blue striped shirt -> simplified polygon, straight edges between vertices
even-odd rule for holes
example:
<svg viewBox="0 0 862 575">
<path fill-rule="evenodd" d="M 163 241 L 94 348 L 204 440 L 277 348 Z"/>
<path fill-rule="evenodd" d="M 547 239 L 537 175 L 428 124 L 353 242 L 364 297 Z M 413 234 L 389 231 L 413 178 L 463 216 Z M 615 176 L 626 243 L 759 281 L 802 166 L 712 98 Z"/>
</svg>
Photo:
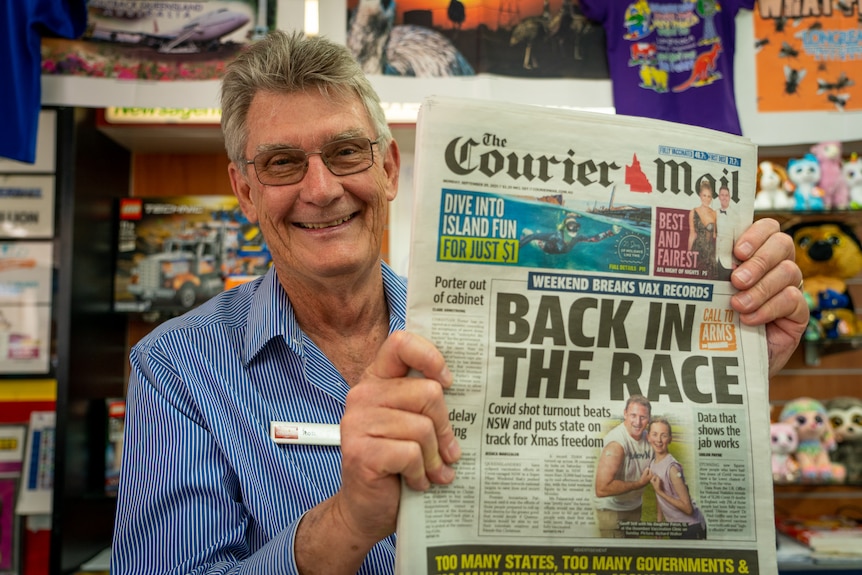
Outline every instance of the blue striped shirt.
<svg viewBox="0 0 862 575">
<path fill-rule="evenodd" d="M 203 573 L 297 574 L 293 549 L 296 528 L 303 513 L 338 492 L 341 482 L 341 453 L 339 447 L 275 444 L 269 437 L 270 420 L 339 423 L 349 386 L 329 360 L 299 328 L 290 302 L 273 269 L 264 277 L 221 294 L 192 311 L 159 326 L 132 349 L 124 444 L 112 556 L 111 575 Z M 405 329 L 406 282 L 383 264 L 383 284 L 390 312 L 390 332 Z M 358 573 L 369 575 L 390 574 L 394 570 L 395 535 L 376 544 Z"/>
</svg>

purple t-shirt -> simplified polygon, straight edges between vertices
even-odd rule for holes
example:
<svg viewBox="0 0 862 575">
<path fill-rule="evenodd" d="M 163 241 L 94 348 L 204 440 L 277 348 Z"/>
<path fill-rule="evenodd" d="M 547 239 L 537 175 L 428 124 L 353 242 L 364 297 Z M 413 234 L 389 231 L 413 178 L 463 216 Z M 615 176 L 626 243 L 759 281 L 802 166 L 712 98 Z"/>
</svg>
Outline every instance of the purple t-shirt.
<svg viewBox="0 0 862 575">
<path fill-rule="evenodd" d="M 602 24 L 606 31 L 607 51 L 616 111 L 620 114 L 657 118 L 737 134 L 741 132 L 734 96 L 733 61 L 735 42 L 735 17 L 740 9 L 753 9 L 754 0 L 579 0 L 586 16 Z"/>
</svg>

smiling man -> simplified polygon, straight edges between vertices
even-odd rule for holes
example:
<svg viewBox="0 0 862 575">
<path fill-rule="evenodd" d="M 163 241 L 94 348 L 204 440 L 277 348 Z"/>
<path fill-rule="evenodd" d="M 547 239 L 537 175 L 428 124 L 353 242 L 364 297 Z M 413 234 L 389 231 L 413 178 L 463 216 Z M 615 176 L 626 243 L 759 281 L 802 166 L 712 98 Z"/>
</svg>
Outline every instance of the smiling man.
<svg viewBox="0 0 862 575">
<path fill-rule="evenodd" d="M 624 410 L 622 423 L 611 430 L 604 438 L 604 446 L 596 464 L 595 485 L 595 505 L 599 530 L 602 537 L 616 538 L 625 537 L 625 531 L 619 526 L 620 522 L 641 522 L 642 497 L 645 486 L 650 482 L 651 476 L 649 465 L 654 451 L 647 440 L 646 432 L 651 416 L 651 404 L 645 396 L 633 395 L 627 399 Z"/>
<path fill-rule="evenodd" d="M 400 157 L 375 92 L 346 47 L 322 38 L 275 32 L 244 50 L 228 67 L 221 87 L 222 121 L 233 189 L 248 220 L 260 224 L 274 263 L 265 276 L 222 293 L 196 309 L 159 326 L 132 349 L 125 433 L 111 571 L 112 575 L 196 573 L 384 575 L 393 574 L 396 520 L 402 483 L 417 491 L 453 481 L 460 448 L 448 418 L 443 392 L 453 381 L 441 353 L 427 340 L 405 331 L 406 283 L 379 259 L 388 202 L 396 196 Z M 740 240 L 737 285 L 743 290 L 735 307 L 746 321 L 772 325 L 775 365 L 780 366 L 797 343 L 807 321 L 807 307 L 795 286 L 799 279 L 792 242 L 773 222 L 754 225 Z M 306 424 L 340 425 L 340 445 L 277 443 L 270 439 L 271 422 L 285 422 L 285 430 Z M 799 309 L 806 313 L 798 332 Z"/>
<path fill-rule="evenodd" d="M 126 431 L 129 452 L 123 464 L 114 545 L 112 574 L 197 573 L 390 573 L 393 565 L 395 526 L 402 476 L 414 490 L 452 481 L 459 450 L 441 392 L 453 380 L 440 353 L 426 340 L 404 332 L 406 284 L 379 260 L 388 203 L 396 197 L 400 158 L 377 97 L 345 47 L 321 39 L 274 33 L 238 57 L 224 76 L 222 91 L 223 124 L 232 186 L 247 219 L 260 225 L 274 263 L 266 277 L 222 294 L 184 316 L 161 325 L 132 350 Z M 274 443 L 268 435 L 272 421 L 340 424 L 341 445 L 288 445 Z M 405 378 L 411 367 L 426 377 Z"/>
</svg>

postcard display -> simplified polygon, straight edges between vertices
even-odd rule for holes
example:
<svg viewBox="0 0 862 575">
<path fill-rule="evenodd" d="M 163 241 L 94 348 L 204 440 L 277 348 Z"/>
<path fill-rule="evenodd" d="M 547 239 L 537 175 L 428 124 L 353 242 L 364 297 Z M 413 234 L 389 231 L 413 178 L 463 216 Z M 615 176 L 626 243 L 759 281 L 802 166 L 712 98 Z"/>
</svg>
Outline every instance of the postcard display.
<svg viewBox="0 0 862 575">
<path fill-rule="evenodd" d="M 50 370 L 51 316 L 53 280 L 53 247 L 55 191 L 55 161 L 54 154 L 56 122 L 54 111 L 42 111 L 40 117 L 36 163 L 30 164 L 0 158 L 0 374 L 45 374 Z"/>
<path fill-rule="evenodd" d="M 403 488 L 398 525 L 397 570 L 402 575 L 446 575 L 462 573 L 611 574 L 624 573 L 777 573 L 769 459 L 766 342 L 764 328 L 743 326 L 730 304 L 733 286 L 719 275 L 719 255 L 730 255 L 721 233 L 737 234 L 752 222 L 757 148 L 745 138 L 648 119 L 583 113 L 540 107 L 436 97 L 424 101 L 417 126 L 414 215 L 408 290 L 407 328 L 432 339 L 444 354 L 455 379 L 446 396 L 450 422 L 463 450 L 454 483 L 421 493 Z M 673 439 L 662 448 L 679 462 L 697 518 L 706 520 L 698 541 L 686 540 L 692 524 L 663 509 L 657 492 L 669 493 L 670 477 L 643 486 L 636 503 L 598 495 L 599 473 L 607 444 L 618 443 L 628 397 L 644 395 L 653 416 L 665 416 Z M 651 439 L 634 457 L 658 462 L 662 443 Z M 607 521 L 608 511 L 635 509 L 624 519 Z M 640 442 L 649 436 L 647 428 L 627 434 Z M 728 220 L 718 203 L 729 194 Z"/>
</svg>

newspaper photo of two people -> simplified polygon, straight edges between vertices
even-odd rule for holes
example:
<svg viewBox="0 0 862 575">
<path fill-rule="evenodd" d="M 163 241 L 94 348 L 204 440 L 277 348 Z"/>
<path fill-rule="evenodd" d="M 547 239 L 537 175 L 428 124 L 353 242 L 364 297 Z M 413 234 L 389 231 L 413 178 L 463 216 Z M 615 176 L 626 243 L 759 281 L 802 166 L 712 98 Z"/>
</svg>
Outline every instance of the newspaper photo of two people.
<svg viewBox="0 0 862 575">
<path fill-rule="evenodd" d="M 442 351 L 456 380 L 446 396 L 450 419 L 463 450 L 455 482 L 422 493 L 403 488 L 398 523 L 397 571 L 403 575 L 643 575 L 673 573 L 777 573 L 768 440 L 769 415 L 766 346 L 763 328 L 743 326 L 730 306 L 733 239 L 753 221 L 757 147 L 746 138 L 649 119 L 435 96 L 422 104 L 417 126 L 407 328 L 429 338 Z"/>
</svg>

